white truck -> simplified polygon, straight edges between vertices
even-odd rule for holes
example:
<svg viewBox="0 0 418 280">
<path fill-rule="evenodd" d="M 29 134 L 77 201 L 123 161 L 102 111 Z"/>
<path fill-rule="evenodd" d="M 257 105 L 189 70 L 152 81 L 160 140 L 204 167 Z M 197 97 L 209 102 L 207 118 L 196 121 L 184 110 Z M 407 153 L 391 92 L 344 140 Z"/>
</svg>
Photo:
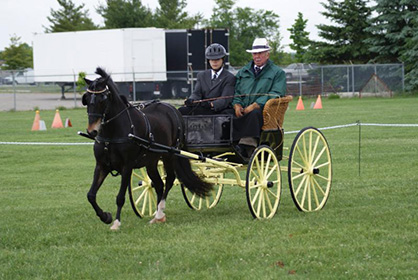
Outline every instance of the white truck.
<svg viewBox="0 0 418 280">
<path fill-rule="evenodd" d="M 128 29 L 117 29 L 94 31 L 63 32 L 57 33 L 35 34 L 33 43 L 34 59 L 35 82 L 54 82 L 60 85 L 64 90 L 65 86 L 72 86 L 77 79 L 80 72 L 87 73 L 87 77 L 94 79 L 94 71 L 99 66 L 103 67 L 111 74 L 114 81 L 121 84 L 122 88 L 126 82 L 144 82 L 149 83 L 166 81 L 165 34 L 164 29 L 150 28 L 130 28 Z"/>
<path fill-rule="evenodd" d="M 88 78 L 95 79 L 94 70 L 99 66 L 104 67 L 112 76 L 113 80 L 117 83 L 122 94 L 133 100 L 161 97 L 186 97 L 190 94 L 197 72 L 205 70 L 208 66 L 204 55 L 205 47 L 214 42 L 221 43 L 228 49 L 229 35 L 227 29 L 177 30 L 166 30 L 158 28 L 129 28 L 125 29 L 117 29 L 35 34 L 33 43 L 35 82 L 54 82 L 60 85 L 64 98 L 65 87 L 73 87 L 80 72 L 85 72 Z"/>
<path fill-rule="evenodd" d="M 26 68 L 26 69 L 18 71 L 13 71 L 12 75 L 3 78 L 3 83 L 6 84 L 31 84 L 31 85 L 35 84 L 34 75 L 34 70 L 30 68 Z"/>
</svg>

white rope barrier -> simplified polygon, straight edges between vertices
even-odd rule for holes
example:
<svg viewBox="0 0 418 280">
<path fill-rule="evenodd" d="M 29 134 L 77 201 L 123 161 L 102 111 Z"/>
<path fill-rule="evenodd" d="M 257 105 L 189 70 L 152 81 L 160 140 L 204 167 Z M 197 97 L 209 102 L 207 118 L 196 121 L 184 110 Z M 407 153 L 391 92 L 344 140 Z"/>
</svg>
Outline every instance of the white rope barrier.
<svg viewBox="0 0 418 280">
<path fill-rule="evenodd" d="M 366 123 L 356 122 L 358 123 L 353 123 L 349 124 L 332 126 L 319 128 L 317 129 L 322 130 L 326 130 L 342 128 L 357 126 L 367 126 L 390 127 L 418 127 L 418 124 L 386 124 L 370 123 Z M 28 145 L 51 146 L 74 146 L 93 145 L 94 142 L 84 142 L 74 143 L 40 142 L 0 142 L 0 145 Z M 283 133 L 286 134 L 295 134 L 299 132 L 301 130 L 296 130 L 294 131 L 290 131 Z"/>
<path fill-rule="evenodd" d="M 30 145 L 49 146 L 72 146 L 89 145 L 93 145 L 93 142 L 89 142 L 71 143 L 63 143 L 45 142 L 0 142 L 0 145 Z"/>
</svg>

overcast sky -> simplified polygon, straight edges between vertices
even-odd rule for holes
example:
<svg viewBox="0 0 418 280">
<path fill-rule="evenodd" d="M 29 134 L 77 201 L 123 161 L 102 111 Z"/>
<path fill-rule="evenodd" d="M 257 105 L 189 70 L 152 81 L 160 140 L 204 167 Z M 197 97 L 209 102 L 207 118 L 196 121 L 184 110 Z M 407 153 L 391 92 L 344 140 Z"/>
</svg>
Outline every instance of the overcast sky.
<svg viewBox="0 0 418 280">
<path fill-rule="evenodd" d="M 45 27 L 50 25 L 46 17 L 51 15 L 51 8 L 55 10 L 61 8 L 56 0 L 0 0 L 0 51 L 10 45 L 10 37 L 15 34 L 21 38 L 21 42 L 32 44 L 33 33 L 43 33 Z M 236 6 L 241 7 L 249 7 L 258 10 L 271 10 L 280 16 L 280 31 L 282 38 L 281 44 L 285 46 L 285 50 L 290 50 L 286 46 L 291 42 L 289 38 L 290 34 L 287 29 L 293 25 L 297 16 L 298 12 L 302 12 L 304 19 L 308 19 L 307 26 L 307 30 L 310 34 L 310 39 L 318 39 L 316 24 L 329 24 L 329 22 L 320 12 L 325 10 L 320 3 L 327 1 L 303 0 L 236 0 Z M 212 13 L 214 5 L 214 1 L 210 0 L 187 0 L 187 10 L 190 14 L 203 13 L 205 18 L 209 18 Z M 96 24 L 104 25 L 102 18 L 96 13 L 96 9 L 99 4 L 105 2 L 105 0 L 72 0 L 76 5 L 85 4 L 85 8 L 88 9 L 90 16 Z M 142 0 L 143 4 L 149 6 L 153 11 L 158 5 L 158 0 Z"/>
</svg>

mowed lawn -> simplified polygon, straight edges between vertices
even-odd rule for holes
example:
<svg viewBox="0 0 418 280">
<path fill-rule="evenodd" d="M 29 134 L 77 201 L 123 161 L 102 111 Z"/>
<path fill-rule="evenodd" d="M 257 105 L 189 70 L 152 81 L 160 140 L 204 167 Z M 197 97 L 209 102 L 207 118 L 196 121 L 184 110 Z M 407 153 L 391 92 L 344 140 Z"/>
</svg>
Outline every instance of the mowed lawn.
<svg viewBox="0 0 418 280">
<path fill-rule="evenodd" d="M 97 218 L 86 197 L 91 182 L 95 162 L 91 145 L 0 145 L 0 279 L 416 279 L 418 275 L 418 188 L 418 127 L 352 126 L 322 131 L 330 144 L 333 163 L 333 183 L 330 197 L 324 209 L 314 213 L 300 213 L 294 205 L 288 188 L 287 175 L 283 174 L 282 200 L 276 215 L 272 220 L 252 220 L 243 189 L 227 186 L 218 205 L 213 210 L 195 211 L 188 208 L 178 187 L 171 190 L 167 204 L 167 223 L 158 225 L 148 225 L 150 218 L 140 219 L 132 211 L 128 196 L 122 214 L 122 226 L 118 232 L 112 231 Z M 284 124 L 285 131 L 298 130 L 306 126 L 325 127 L 355 123 L 418 124 L 418 97 L 407 98 L 322 99 L 323 109 L 315 110 L 309 108 L 314 99 L 305 100 L 305 111 L 295 111 L 297 99 L 290 103 Z M 0 142 L 22 142 L 85 143 L 90 141 L 75 134 L 79 130 L 85 130 L 87 121 L 85 108 L 59 111 L 62 119 L 70 118 L 73 128 L 50 129 L 56 111 L 40 111 L 41 119 L 46 121 L 47 131 L 30 131 L 36 112 L 0 112 Z M 103 209 L 115 215 L 116 207 L 115 203 L 120 177 L 109 177 L 98 194 L 97 200 Z M 285 134 L 285 146 L 290 147 L 296 134 Z"/>
</svg>

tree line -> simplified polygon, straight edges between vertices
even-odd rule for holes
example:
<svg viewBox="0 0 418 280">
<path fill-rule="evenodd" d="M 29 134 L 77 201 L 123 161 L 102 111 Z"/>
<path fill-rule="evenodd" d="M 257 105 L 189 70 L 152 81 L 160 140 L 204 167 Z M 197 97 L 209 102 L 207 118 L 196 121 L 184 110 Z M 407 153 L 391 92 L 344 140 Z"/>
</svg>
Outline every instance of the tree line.
<svg viewBox="0 0 418 280">
<path fill-rule="evenodd" d="M 70 0 L 57 0 L 60 8 L 56 10 L 52 9 L 48 18 L 49 26 L 44 27 L 46 33 L 55 32 L 138 27 L 153 27 L 169 29 L 214 28 L 228 28 L 230 33 L 230 61 L 232 65 L 239 66 L 248 62 L 249 58 L 245 50 L 250 47 L 255 37 L 268 37 L 272 47 L 271 58 L 276 64 L 285 65 L 293 62 L 329 64 L 404 63 L 406 72 L 406 90 L 418 90 L 418 1 L 411 0 L 328 0 L 321 3 L 324 9 L 321 14 L 330 20 L 331 24 L 318 24 L 320 41 L 311 40 L 306 29 L 308 20 L 299 12 L 292 26 L 289 27 L 292 53 L 286 53 L 281 43 L 282 36 L 279 31 L 281 16 L 269 10 L 258 10 L 246 7 L 236 7 L 236 0 L 214 0 L 215 4 L 210 19 L 205 19 L 201 13 L 189 14 L 186 10 L 188 0 L 159 0 L 159 5 L 154 11 L 142 4 L 141 0 L 107 0 L 96 8 L 97 13 L 104 19 L 104 26 L 98 26 L 94 24 L 83 4 L 77 6 Z M 9 47 L 0 53 L 0 58 L 6 62 L 3 69 L 18 69 L 31 67 L 32 61 L 31 47 L 21 42 L 19 36 L 13 36 Z"/>
</svg>

